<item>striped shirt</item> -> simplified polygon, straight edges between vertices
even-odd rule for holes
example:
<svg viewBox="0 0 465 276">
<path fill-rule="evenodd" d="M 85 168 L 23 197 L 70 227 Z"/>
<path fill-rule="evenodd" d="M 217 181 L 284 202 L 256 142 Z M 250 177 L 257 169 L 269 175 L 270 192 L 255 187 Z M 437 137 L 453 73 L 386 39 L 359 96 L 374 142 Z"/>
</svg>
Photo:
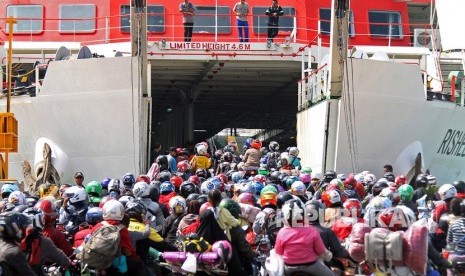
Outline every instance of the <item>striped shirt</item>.
<svg viewBox="0 0 465 276">
<path fill-rule="evenodd" d="M 455 244 L 456 246 L 455 250 L 457 251 L 461 251 L 465 252 L 465 218 L 460 218 L 451 223 L 448 230 L 447 237 L 447 242 L 450 244 Z"/>
</svg>

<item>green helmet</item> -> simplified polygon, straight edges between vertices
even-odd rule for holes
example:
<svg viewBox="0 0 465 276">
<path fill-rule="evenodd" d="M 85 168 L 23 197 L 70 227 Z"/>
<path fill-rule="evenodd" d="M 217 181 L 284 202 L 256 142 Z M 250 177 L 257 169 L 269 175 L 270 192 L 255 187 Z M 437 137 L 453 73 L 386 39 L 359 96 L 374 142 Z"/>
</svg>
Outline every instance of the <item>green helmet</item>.
<svg viewBox="0 0 465 276">
<path fill-rule="evenodd" d="M 400 186 L 397 191 L 398 191 L 399 194 L 402 201 L 410 201 L 413 197 L 414 190 L 413 187 L 408 184 L 404 184 Z"/>
<path fill-rule="evenodd" d="M 304 167 L 301 169 L 301 173 L 311 174 L 312 173 L 312 169 L 309 167 Z"/>
<path fill-rule="evenodd" d="M 261 195 L 267 192 L 272 192 L 276 194 L 276 195 L 278 194 L 278 190 L 272 185 L 267 185 L 261 190 L 260 195 Z"/>
<path fill-rule="evenodd" d="M 100 182 L 96 181 L 94 181 L 87 183 L 85 186 L 86 192 L 89 196 L 94 197 L 101 197 L 102 191 L 102 186 Z"/>
<path fill-rule="evenodd" d="M 220 202 L 219 206 L 226 209 L 237 219 L 238 219 L 240 214 L 241 214 L 241 209 L 238 203 L 235 201 L 231 199 L 224 199 Z"/>
<path fill-rule="evenodd" d="M 267 168 L 265 167 L 260 167 L 258 170 L 258 174 L 261 175 L 268 176 L 269 174 L 269 172 Z"/>
</svg>

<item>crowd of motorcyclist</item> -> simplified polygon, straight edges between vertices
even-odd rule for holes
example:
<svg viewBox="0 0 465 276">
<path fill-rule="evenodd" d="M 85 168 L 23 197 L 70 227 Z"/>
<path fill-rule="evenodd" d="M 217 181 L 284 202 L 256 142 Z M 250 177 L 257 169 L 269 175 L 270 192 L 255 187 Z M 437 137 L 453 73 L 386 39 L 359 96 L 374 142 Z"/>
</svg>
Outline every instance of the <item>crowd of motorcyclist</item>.
<svg viewBox="0 0 465 276">
<path fill-rule="evenodd" d="M 271 248 L 284 259 L 284 274 L 289 275 L 299 272 L 309 275 L 330 275 L 341 273 L 348 268 L 346 260 L 366 275 L 374 272 L 371 266 L 363 266 L 352 259 L 345 246 L 354 224 L 362 222 L 374 227 L 388 227 L 391 231 L 404 230 L 419 219 L 427 219 L 429 232 L 427 252 L 417 252 L 428 255 L 427 275 L 437 275 L 451 272 L 454 264 L 465 259 L 465 187 L 465 182 L 457 181 L 451 184 L 439 183 L 433 175 L 421 174 L 409 181 L 404 175 L 395 175 L 388 164 L 380 178 L 368 171 L 345 174 L 327 171 L 323 174 L 312 172 L 311 168 L 301 166 L 298 147 L 292 147 L 281 151 L 278 143 L 273 141 L 265 148 L 258 139 L 250 138 L 241 151 L 234 142 L 209 154 L 209 145 L 204 142 L 197 144 L 193 152 L 180 148 L 167 155 L 159 155 L 146 175 L 135 176 L 129 172 L 121 178 L 106 178 L 101 181 L 91 181 L 84 185 L 84 173 L 76 172 L 74 184 L 47 183 L 41 185 L 37 195 L 19 189 L 17 183 L 6 183 L 1 187 L 0 216 L 0 275 L 46 275 L 43 268 L 53 264 L 65 270 L 79 265 L 80 273 L 84 273 L 84 264 L 76 262 L 75 255 L 92 234 L 105 224 L 120 227 L 120 253 L 125 256 L 127 271 L 122 272 L 113 267 L 96 273 L 100 275 L 149 275 L 170 273 L 164 268 L 160 268 L 154 258 L 164 262 L 162 252 L 180 251 L 186 237 L 200 237 L 210 245 L 220 241 L 227 241 L 230 251 L 225 265 L 229 275 L 259 275 Z M 402 215 L 401 223 L 392 223 L 393 216 Z"/>
</svg>

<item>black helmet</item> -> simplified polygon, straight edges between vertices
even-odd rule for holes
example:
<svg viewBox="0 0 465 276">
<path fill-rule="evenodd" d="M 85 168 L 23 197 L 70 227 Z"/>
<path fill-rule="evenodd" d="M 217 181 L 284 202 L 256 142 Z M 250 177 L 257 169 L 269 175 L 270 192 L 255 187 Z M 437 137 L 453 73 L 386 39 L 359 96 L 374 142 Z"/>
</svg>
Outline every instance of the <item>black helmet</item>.
<svg viewBox="0 0 465 276">
<path fill-rule="evenodd" d="M 287 178 L 285 177 L 288 177 L 288 174 L 284 173 L 281 173 L 278 177 L 278 183 L 279 181 L 278 185 L 279 184 L 285 185 Z"/>
<path fill-rule="evenodd" d="M 316 200 L 310 200 L 305 203 L 305 207 L 307 212 L 307 215 L 309 215 L 309 223 L 313 225 L 318 225 L 319 223 L 319 218 L 320 210 L 325 208 L 324 207 L 323 205 L 320 201 Z"/>
<path fill-rule="evenodd" d="M 158 202 L 159 198 L 159 185 L 161 185 L 162 184 L 158 181 L 153 181 L 149 186 L 149 198 L 154 202 Z M 158 186 L 156 182 L 160 183 L 159 184 Z"/>
<path fill-rule="evenodd" d="M 187 199 L 189 195 L 197 192 L 197 188 L 194 183 L 193 183 L 189 181 L 185 181 L 181 184 L 180 188 L 180 192 L 179 193 L 183 198 Z"/>
<path fill-rule="evenodd" d="M 428 180 L 427 175 L 423 174 L 419 174 L 421 175 L 418 175 L 415 181 L 415 184 L 416 188 L 422 187 L 426 187 L 428 183 Z"/>
<path fill-rule="evenodd" d="M 372 192 L 373 196 L 378 196 L 384 188 L 388 187 L 389 186 L 387 182 L 382 180 L 375 183 L 372 188 Z"/>
<path fill-rule="evenodd" d="M 186 204 L 188 205 L 190 201 L 196 200 L 198 199 L 200 195 L 197 193 L 191 193 L 186 199 Z"/>
<path fill-rule="evenodd" d="M 271 141 L 269 145 L 269 149 L 271 152 L 275 152 L 279 150 L 279 146 L 278 142 L 274 141 Z"/>
<path fill-rule="evenodd" d="M 455 181 L 454 181 L 452 185 L 456 188 L 458 194 L 459 193 L 465 193 L 465 182 L 461 180 L 457 180 Z"/>
<path fill-rule="evenodd" d="M 387 172 L 382 176 L 385 178 L 390 182 L 395 182 L 395 175 L 391 172 Z"/>
<path fill-rule="evenodd" d="M 229 163 L 233 161 L 233 154 L 230 152 L 225 152 L 222 157 L 222 158 L 224 162 L 229 162 Z"/>
<path fill-rule="evenodd" d="M 231 199 L 227 198 L 228 199 L 222 199 L 219 205 L 219 206 L 224 208 L 228 210 L 236 219 L 238 219 L 240 214 L 241 214 L 241 209 L 238 203 L 235 201 Z"/>
<path fill-rule="evenodd" d="M 322 182 L 327 183 L 331 182 L 332 180 L 337 178 L 337 176 L 336 172 L 332 170 L 327 170 L 329 171 L 326 171 L 322 179 Z"/>
<path fill-rule="evenodd" d="M 207 196 L 208 195 L 200 195 L 197 199 L 198 202 L 200 206 L 208 201 Z"/>
<path fill-rule="evenodd" d="M 276 183 L 276 184 L 280 182 L 279 180 L 280 172 L 278 171 L 274 171 L 270 174 L 269 178 L 270 182 L 275 183 Z"/>
<path fill-rule="evenodd" d="M 280 209 L 281 209 L 285 202 L 294 198 L 290 192 L 289 191 L 286 191 L 279 193 L 277 197 L 277 208 Z"/>
<path fill-rule="evenodd" d="M 171 173 L 169 171 L 165 170 L 160 172 L 158 177 L 160 182 L 164 182 L 168 181 L 169 182 L 171 177 Z"/>
<path fill-rule="evenodd" d="M 124 187 L 125 185 L 126 190 L 131 190 L 136 181 L 135 178 L 134 174 L 130 173 L 128 173 L 124 175 L 122 180 Z"/>
<path fill-rule="evenodd" d="M 156 158 L 156 162 L 159 166 L 161 171 L 169 170 L 169 166 L 168 159 L 166 155 L 161 155 Z"/>
<path fill-rule="evenodd" d="M 207 171 L 205 170 L 206 169 L 200 168 L 196 170 L 195 174 L 200 178 L 200 177 L 205 178 L 207 178 Z"/>
<path fill-rule="evenodd" d="M 25 236 L 27 227 L 31 224 L 31 221 L 27 215 L 16 212 L 11 211 L 5 212 L 0 214 L 0 237 L 7 239 L 12 239 L 18 241 L 22 240 Z"/>
<path fill-rule="evenodd" d="M 131 201 L 130 201 L 126 203 L 125 209 L 126 211 L 125 212 L 129 217 L 145 215 L 147 211 L 147 207 L 145 203 L 138 199 L 135 200 Z"/>
</svg>

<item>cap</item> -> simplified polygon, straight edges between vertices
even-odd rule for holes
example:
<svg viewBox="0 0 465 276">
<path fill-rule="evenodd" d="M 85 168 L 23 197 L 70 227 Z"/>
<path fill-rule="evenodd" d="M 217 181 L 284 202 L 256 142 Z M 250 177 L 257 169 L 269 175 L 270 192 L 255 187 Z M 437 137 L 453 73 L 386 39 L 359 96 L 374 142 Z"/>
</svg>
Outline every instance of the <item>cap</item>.
<svg viewBox="0 0 465 276">
<path fill-rule="evenodd" d="M 76 172 L 74 176 L 74 178 L 79 178 L 80 177 L 84 178 L 84 176 L 82 172 Z"/>
</svg>

